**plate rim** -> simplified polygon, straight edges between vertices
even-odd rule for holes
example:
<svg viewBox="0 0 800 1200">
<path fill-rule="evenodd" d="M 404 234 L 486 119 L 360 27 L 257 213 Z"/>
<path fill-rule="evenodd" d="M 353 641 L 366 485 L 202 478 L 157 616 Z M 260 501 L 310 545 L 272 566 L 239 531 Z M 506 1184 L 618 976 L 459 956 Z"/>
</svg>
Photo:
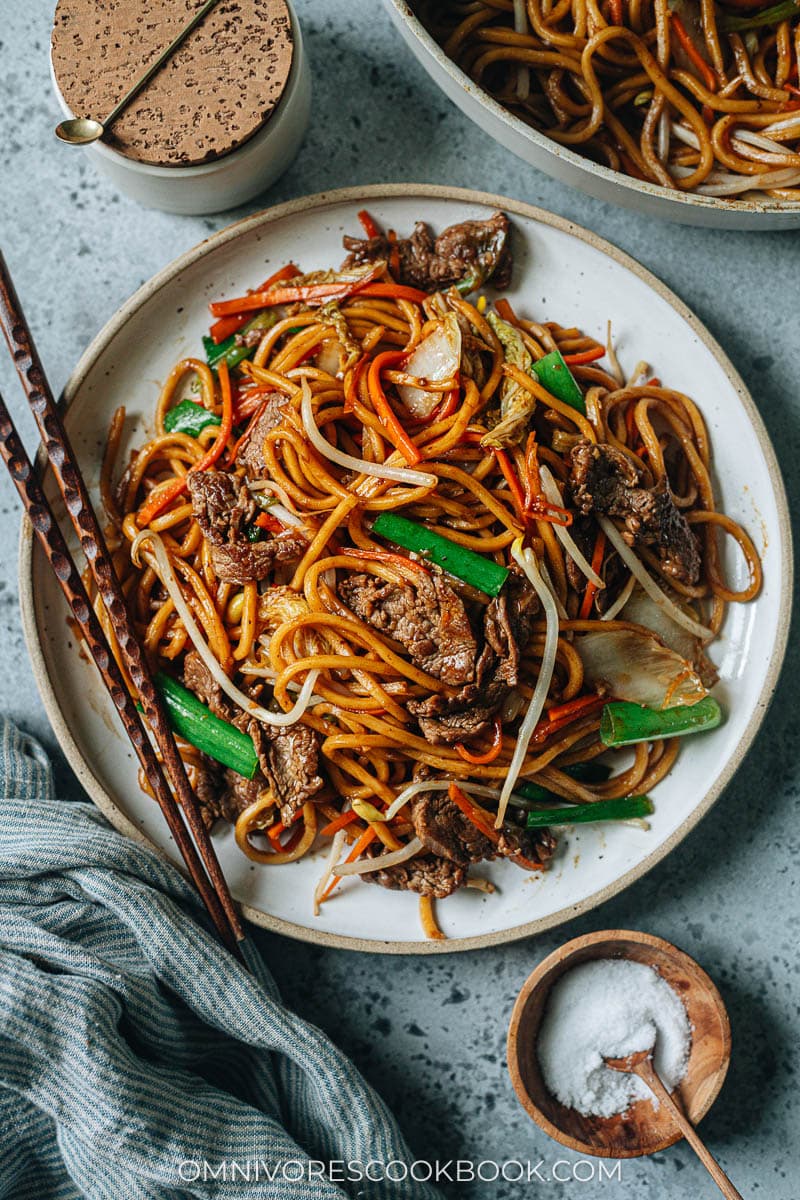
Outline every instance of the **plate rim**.
<svg viewBox="0 0 800 1200">
<path fill-rule="evenodd" d="M 428 31 L 407 0 L 383 0 L 390 14 L 406 28 L 415 41 L 447 76 L 463 95 L 475 98 L 482 107 L 513 133 L 557 159 L 561 159 L 572 166 L 613 186 L 618 185 L 632 196 L 646 196 L 678 209 L 671 217 L 677 221 L 679 213 L 696 209 L 717 214 L 738 212 L 741 216 L 786 217 L 786 229 L 791 228 L 790 219 L 800 217 L 800 203 L 784 204 L 754 200 L 738 201 L 734 210 L 722 198 L 677 190 L 671 191 L 648 180 L 637 180 L 605 165 L 584 157 L 568 145 L 559 143 L 527 124 L 505 108 L 481 86 L 475 83 L 444 51 Z M 459 105 L 460 110 L 472 123 L 477 123 L 472 115 Z M 539 166 L 533 168 L 549 173 Z M 442 90 L 437 80 L 432 82 Z"/>
<path fill-rule="evenodd" d="M 181 254 L 137 288 L 94 337 L 73 368 L 58 403 L 65 414 L 97 360 L 130 318 L 153 296 L 187 268 L 227 242 L 286 217 L 314 209 L 322 211 L 337 204 L 396 198 L 440 199 L 498 208 L 559 230 L 598 250 L 634 274 L 674 309 L 717 361 L 741 401 L 763 453 L 774 492 L 778 517 L 777 529 L 784 566 L 780 587 L 775 639 L 765 679 L 742 737 L 718 779 L 674 832 L 633 868 L 583 899 L 546 916 L 503 930 L 436 941 L 402 941 L 361 938 L 303 926 L 238 901 L 243 917 L 259 927 L 308 943 L 361 952 L 405 955 L 455 953 L 513 942 L 559 926 L 601 905 L 647 874 L 679 844 L 709 812 L 740 767 L 759 730 L 775 692 L 788 641 L 794 567 L 791 527 L 785 486 L 775 451 L 761 416 L 741 376 L 703 323 L 674 292 L 631 256 L 584 227 L 529 203 L 482 191 L 435 184 L 397 183 L 364 185 L 320 192 L 268 207 L 224 227 Z M 62 712 L 47 666 L 35 616 L 33 584 L 33 529 L 26 515 L 21 522 L 18 564 L 19 599 L 24 638 L 42 703 L 62 752 L 90 798 L 119 832 L 148 847 L 182 871 L 122 810 L 97 779 L 77 743 Z M 47 463 L 41 447 L 35 461 L 40 477 Z"/>
</svg>

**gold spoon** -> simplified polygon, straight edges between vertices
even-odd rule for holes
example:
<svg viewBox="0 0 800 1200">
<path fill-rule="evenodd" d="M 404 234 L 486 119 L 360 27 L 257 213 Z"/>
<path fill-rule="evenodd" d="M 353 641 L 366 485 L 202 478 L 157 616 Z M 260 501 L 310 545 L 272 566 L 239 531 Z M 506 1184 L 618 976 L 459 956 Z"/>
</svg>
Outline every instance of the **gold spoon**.
<svg viewBox="0 0 800 1200">
<path fill-rule="evenodd" d="M 74 145 L 85 145 L 101 139 L 123 110 L 149 82 L 162 66 L 219 0 L 207 0 L 183 29 L 149 67 L 102 122 L 84 117 L 71 118 L 61 122 L 55 129 L 56 136 L 64 142 Z"/>
<path fill-rule="evenodd" d="M 715 1160 L 688 1119 L 679 1107 L 655 1071 L 652 1060 L 653 1048 L 621 1058 L 604 1058 L 605 1065 L 614 1070 L 626 1073 L 633 1073 L 643 1080 L 660 1102 L 666 1106 L 683 1135 L 697 1155 L 727 1200 L 743 1200 L 741 1195 Z"/>
</svg>

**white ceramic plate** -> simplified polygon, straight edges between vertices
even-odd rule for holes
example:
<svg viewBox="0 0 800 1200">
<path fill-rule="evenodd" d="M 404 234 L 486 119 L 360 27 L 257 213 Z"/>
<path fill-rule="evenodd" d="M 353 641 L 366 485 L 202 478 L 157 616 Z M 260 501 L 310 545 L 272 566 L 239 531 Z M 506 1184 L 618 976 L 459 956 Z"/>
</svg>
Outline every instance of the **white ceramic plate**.
<svg viewBox="0 0 800 1200">
<path fill-rule="evenodd" d="M 594 906 L 634 880 L 677 845 L 719 795 L 749 746 L 769 703 L 785 648 L 792 568 L 786 502 L 775 459 L 761 421 L 744 385 L 702 326 L 671 293 L 624 254 L 562 220 L 521 203 L 470 192 L 409 184 L 339 192 L 292 202 L 233 225 L 183 256 L 141 288 L 97 337 L 79 363 L 66 389 L 67 427 L 91 488 L 97 483 L 103 434 L 117 404 L 126 404 L 128 419 L 124 453 L 144 437 L 162 380 L 179 357 L 196 352 L 208 322 L 207 301 L 254 286 L 271 270 L 293 258 L 309 269 L 340 263 L 342 232 L 358 232 L 356 212 L 365 203 L 383 225 L 405 232 L 421 217 L 437 228 L 504 207 L 514 222 L 515 268 L 510 300 L 521 314 L 577 325 L 602 340 L 610 316 L 624 367 L 645 358 L 665 381 L 697 398 L 710 427 L 723 508 L 749 529 L 764 560 L 765 588 L 756 603 L 732 609 L 713 654 L 721 675 L 718 695 L 730 715 L 721 730 L 688 741 L 671 776 L 657 787 L 651 829 L 587 827 L 565 837 L 553 869 L 536 878 L 506 862 L 481 868 L 499 887 L 492 897 L 472 890 L 459 893 L 437 906 L 447 942 L 420 942 L 416 897 L 349 880 L 317 919 L 311 913 L 311 895 L 323 864 L 320 856 L 281 868 L 256 866 L 238 852 L 230 828 L 215 836 L 230 888 L 251 920 L 300 938 L 375 951 L 404 952 L 458 950 L 508 940 L 551 926 Z M 118 829 L 148 840 L 179 861 L 159 810 L 138 788 L 134 756 L 93 668 L 73 641 L 61 596 L 27 527 L 21 541 L 20 586 L 27 639 L 45 706 L 67 757 L 92 797 Z M 743 563 L 727 564 L 738 587 L 743 583 Z"/>
<path fill-rule="evenodd" d="M 407 0 L 384 0 L 391 18 L 409 48 L 434 81 L 457 107 L 498 142 L 544 173 L 604 201 L 627 207 L 644 214 L 691 225 L 744 230 L 800 229 L 800 204 L 769 200 L 727 202 L 717 198 L 672 191 L 646 181 L 637 180 L 598 164 L 548 138 L 505 109 L 449 59 L 417 18 Z"/>
</svg>

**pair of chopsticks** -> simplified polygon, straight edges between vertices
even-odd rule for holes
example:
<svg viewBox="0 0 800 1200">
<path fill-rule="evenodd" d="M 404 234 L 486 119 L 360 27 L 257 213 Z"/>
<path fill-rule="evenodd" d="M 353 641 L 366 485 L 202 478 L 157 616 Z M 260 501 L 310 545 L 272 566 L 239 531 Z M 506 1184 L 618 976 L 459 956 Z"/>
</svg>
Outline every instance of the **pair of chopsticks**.
<svg viewBox="0 0 800 1200">
<path fill-rule="evenodd" d="M 105 539 L 42 366 L 5 261 L 0 252 L 0 324 L 40 434 L 41 440 L 107 613 L 126 668 L 136 690 L 165 766 L 164 771 L 88 596 L 81 577 L 6 406 L 0 395 L 0 452 L 20 496 L 34 530 L 112 700 L 193 881 L 224 944 L 243 962 L 239 944 L 245 936 L 175 741 L 165 707 L 129 615 Z"/>
</svg>

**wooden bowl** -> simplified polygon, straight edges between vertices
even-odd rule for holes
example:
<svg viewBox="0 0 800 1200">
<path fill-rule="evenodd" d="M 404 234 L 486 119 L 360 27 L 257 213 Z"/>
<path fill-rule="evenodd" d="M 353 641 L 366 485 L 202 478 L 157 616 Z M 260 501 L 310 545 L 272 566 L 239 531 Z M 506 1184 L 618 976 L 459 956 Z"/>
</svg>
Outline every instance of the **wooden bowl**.
<svg viewBox="0 0 800 1200">
<path fill-rule="evenodd" d="M 608 1118 L 585 1116 L 555 1100 L 543 1083 L 537 1052 L 537 1038 L 551 988 L 567 970 L 591 959 L 623 958 L 653 966 L 680 997 L 686 1008 L 693 1036 L 686 1075 L 673 1093 L 692 1123 L 696 1125 L 709 1110 L 722 1086 L 730 1059 L 731 1038 L 729 1020 L 722 1000 L 712 980 L 690 956 L 664 940 L 638 931 L 615 930 L 598 932 L 574 939 L 550 954 L 530 975 L 519 994 L 512 1013 L 507 1050 L 509 1068 L 515 1092 L 529 1115 L 554 1139 L 578 1153 L 624 1159 L 655 1153 L 677 1142 L 682 1136 L 663 1105 L 657 1110 L 649 1099 L 636 1101 L 625 1113 Z"/>
</svg>

